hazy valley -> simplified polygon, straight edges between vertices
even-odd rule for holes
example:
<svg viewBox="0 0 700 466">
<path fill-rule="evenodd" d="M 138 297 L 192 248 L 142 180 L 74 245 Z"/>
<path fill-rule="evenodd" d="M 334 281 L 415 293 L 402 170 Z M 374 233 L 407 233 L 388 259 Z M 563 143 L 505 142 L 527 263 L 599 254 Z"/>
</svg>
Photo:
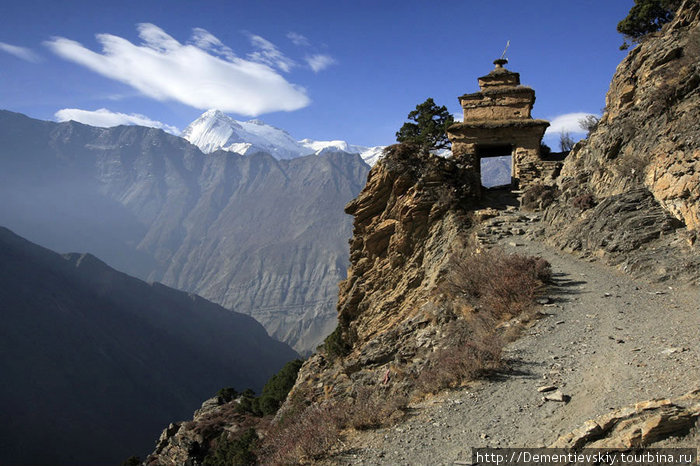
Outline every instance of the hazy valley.
<svg viewBox="0 0 700 466">
<path fill-rule="evenodd" d="M 656 24 L 637 22 L 635 6 L 617 28 L 633 45 L 612 76 L 602 115 L 586 114 L 586 137 L 576 143 L 561 129 L 561 153 L 542 144 L 560 122 L 534 118 L 535 90 L 504 59 L 509 45 L 487 74 L 469 76 L 465 94 L 458 97 L 462 117 L 429 99 L 415 107 L 390 146 L 357 145 L 347 140 L 300 139 L 259 119 L 237 120 L 219 110 L 208 110 L 182 130 L 135 115 L 169 131 L 138 125 L 98 127 L 71 121 L 51 122 L 0 109 L 0 279 L 1 345 L 2 464 L 124 464 L 201 466 L 247 464 L 476 464 L 471 456 L 477 447 L 545 447 L 637 450 L 649 447 L 697 448 L 700 428 L 700 237 L 700 4 L 694 0 L 665 0 Z M 279 73 L 301 68 L 263 38 L 249 34 L 258 51 L 239 57 L 204 29 L 195 29 L 190 42 L 181 44 L 152 24 L 139 24 L 139 49 L 166 61 L 206 52 L 231 70 L 251 64 L 257 80 L 274 79 L 288 98 L 309 103 L 305 88 L 286 82 Z M 306 37 L 287 33 L 288 40 L 304 50 L 312 50 Z M 333 62 L 320 65 L 307 53 L 309 77 Z M 106 46 L 100 59 L 111 60 L 119 49 Z M 54 38 L 46 47 L 78 46 Z M 208 86 L 186 95 L 201 99 Z M 21 55 L 2 41 L 0 51 Z M 97 36 L 129 48 L 115 36 Z"/>
</svg>

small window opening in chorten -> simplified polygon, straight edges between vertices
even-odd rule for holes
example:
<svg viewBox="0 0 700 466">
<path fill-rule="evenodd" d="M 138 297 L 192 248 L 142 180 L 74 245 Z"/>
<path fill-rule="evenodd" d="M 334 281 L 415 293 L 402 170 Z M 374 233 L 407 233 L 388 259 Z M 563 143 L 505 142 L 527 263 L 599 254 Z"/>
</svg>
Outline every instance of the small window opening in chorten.
<svg viewBox="0 0 700 466">
<path fill-rule="evenodd" d="M 505 187 L 510 187 L 512 184 L 512 156 L 513 146 L 510 144 L 494 144 L 490 145 L 481 145 L 477 146 L 477 152 L 480 163 L 480 177 L 482 186 L 486 188 Z"/>
</svg>

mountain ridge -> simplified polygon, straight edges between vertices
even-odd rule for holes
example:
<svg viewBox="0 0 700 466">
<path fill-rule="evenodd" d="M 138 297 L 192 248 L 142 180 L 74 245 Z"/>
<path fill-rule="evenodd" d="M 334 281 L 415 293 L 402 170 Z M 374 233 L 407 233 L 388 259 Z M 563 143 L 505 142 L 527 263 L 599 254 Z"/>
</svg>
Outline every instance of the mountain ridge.
<svg viewBox="0 0 700 466">
<path fill-rule="evenodd" d="M 78 464 L 112 463 L 148 449 L 160 428 L 172 418 L 184 416 L 223 386 L 249 387 L 259 390 L 265 381 L 296 354 L 291 348 L 270 338 L 261 325 L 249 316 L 229 311 L 198 296 L 173 289 L 158 283 L 149 284 L 112 269 L 94 255 L 83 253 L 58 254 L 28 241 L 0 226 L 0 299 L 3 322 L 1 339 L 4 379 L 0 397 L 6 421 L 1 429 L 5 442 L 0 456 L 3 463 Z"/>
<path fill-rule="evenodd" d="M 206 155 L 184 139 L 151 128 L 126 126 L 104 129 L 73 122 L 59 123 L 43 122 L 6 111 L 0 114 L 0 193 L 6 201 L 0 204 L 0 221 L 31 240 L 55 250 L 87 250 L 117 268 L 144 279 L 155 280 L 200 294 L 227 307 L 257 316 L 275 337 L 291 343 L 301 352 L 311 351 L 334 325 L 333 303 L 338 281 L 345 275 L 347 256 L 345 246 L 351 226 L 341 207 L 361 189 L 369 168 L 357 154 L 329 151 L 320 156 L 315 155 L 279 160 L 264 152 L 243 156 L 220 150 Z"/>
<path fill-rule="evenodd" d="M 314 154 L 319 155 L 328 149 L 353 153 L 358 153 L 367 164 L 372 165 L 381 157 L 381 153 L 385 146 L 376 146 L 372 147 L 353 145 L 341 140 L 325 141 L 318 141 L 306 138 L 298 141 L 294 140 L 288 132 L 265 123 L 261 120 L 255 119 L 244 122 L 235 120 L 219 110 L 212 109 L 205 112 L 183 130 L 181 136 L 198 147 L 205 153 L 211 153 L 219 149 L 244 155 L 262 151 L 269 153 L 278 159 L 287 159 Z"/>
</svg>

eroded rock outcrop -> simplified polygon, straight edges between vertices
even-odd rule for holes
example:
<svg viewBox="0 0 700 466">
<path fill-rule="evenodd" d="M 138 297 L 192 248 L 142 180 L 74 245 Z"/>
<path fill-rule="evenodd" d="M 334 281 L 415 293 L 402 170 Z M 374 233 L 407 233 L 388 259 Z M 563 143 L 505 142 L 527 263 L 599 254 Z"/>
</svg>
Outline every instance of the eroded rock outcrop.
<svg viewBox="0 0 700 466">
<path fill-rule="evenodd" d="M 696 124 L 700 117 L 700 5 L 695 1 L 685 1 L 673 21 L 638 45 L 618 66 L 606 99 L 606 112 L 588 139 L 579 143 L 567 158 L 557 183 L 561 194 L 545 215 L 548 238 L 558 246 L 607 257 L 615 263 L 630 261 L 641 263 L 635 270 L 647 271 L 653 266 L 645 258 L 636 258 L 633 249 L 662 264 L 655 275 L 658 280 L 681 275 L 697 281 L 699 259 L 695 242 L 700 225 L 700 127 Z M 672 253 L 652 255 L 646 253 L 655 249 Z M 619 221 L 628 222 L 630 228 L 620 228 Z M 665 259 L 685 258 L 665 264 Z M 610 225 L 595 231 L 602 222 Z M 645 196 L 640 190 L 646 190 L 651 196 Z M 597 203 L 595 210 L 588 209 Z"/>
<path fill-rule="evenodd" d="M 611 412 L 595 419 L 587 421 L 577 429 L 558 438 L 550 447 L 578 450 L 582 448 L 627 449 L 646 447 L 672 436 L 683 436 L 696 426 L 700 413 L 700 388 L 681 396 L 671 399 L 656 399 L 637 403 Z"/>
<path fill-rule="evenodd" d="M 192 420 L 185 422 L 174 422 L 164 429 L 156 443 L 155 449 L 146 459 L 145 464 L 151 466 L 181 465 L 198 466 L 213 459 L 214 445 L 222 438 L 240 438 L 243 432 L 250 428 L 255 428 L 261 433 L 267 424 L 267 420 L 244 413 L 237 409 L 238 401 L 232 400 L 226 401 L 217 396 L 206 400 L 199 409 L 194 412 Z"/>
<path fill-rule="evenodd" d="M 321 349 L 302 366 L 294 391 L 304 390 L 306 398 L 318 400 L 346 395 L 355 384 L 367 387 L 378 386 L 385 377 L 391 377 L 392 390 L 401 391 L 403 374 L 408 378 L 440 340 L 441 325 L 456 317 L 440 307 L 440 297 L 435 295 L 438 283 L 445 273 L 451 249 L 464 237 L 471 224 L 468 212 L 474 196 L 463 179 L 470 174 L 458 161 L 429 155 L 421 156 L 409 146 L 396 145 L 370 172 L 367 184 L 358 197 L 346 206 L 346 212 L 354 216 L 354 231 L 350 246 L 350 266 L 347 279 L 341 282 L 338 303 L 339 326 Z M 401 367 L 402 377 L 398 374 L 396 367 Z"/>
</svg>

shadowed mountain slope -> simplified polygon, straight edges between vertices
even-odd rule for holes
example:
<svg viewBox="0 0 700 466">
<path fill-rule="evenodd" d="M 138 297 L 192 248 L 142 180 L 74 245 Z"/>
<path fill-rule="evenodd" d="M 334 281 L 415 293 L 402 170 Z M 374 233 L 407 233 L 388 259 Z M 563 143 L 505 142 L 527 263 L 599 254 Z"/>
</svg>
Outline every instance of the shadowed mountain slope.
<svg viewBox="0 0 700 466">
<path fill-rule="evenodd" d="M 4 382 L 0 386 L 0 406 L 4 419 L 0 432 L 3 439 L 0 460 L 4 464 L 95 464 L 116 463 L 133 454 L 142 454 L 150 448 L 160 429 L 171 420 L 185 417 L 205 399 L 224 386 L 261 388 L 262 384 L 286 362 L 297 356 L 291 348 L 270 338 L 259 324 L 251 317 L 229 311 L 200 297 L 172 289 L 160 284 L 149 284 L 114 270 L 90 254 L 57 254 L 27 241 L 0 226 L 0 311 L 3 323 L 0 329 L 0 357 Z"/>
<path fill-rule="evenodd" d="M 0 110 L 0 212 L 0 222 L 28 239 L 55 250 L 78 250 L 91 252 L 122 271 L 197 293 L 228 308 L 254 316 L 276 337 L 303 351 L 312 350 L 335 325 L 334 305 L 338 282 L 345 277 L 347 262 L 346 242 L 351 233 L 351 222 L 341 208 L 361 190 L 369 168 L 357 154 L 333 152 L 281 161 L 262 153 L 245 156 L 221 151 L 206 155 L 183 139 L 155 129 L 139 127 L 96 128 L 73 122 L 59 124 L 34 120 L 15 113 Z"/>
</svg>

